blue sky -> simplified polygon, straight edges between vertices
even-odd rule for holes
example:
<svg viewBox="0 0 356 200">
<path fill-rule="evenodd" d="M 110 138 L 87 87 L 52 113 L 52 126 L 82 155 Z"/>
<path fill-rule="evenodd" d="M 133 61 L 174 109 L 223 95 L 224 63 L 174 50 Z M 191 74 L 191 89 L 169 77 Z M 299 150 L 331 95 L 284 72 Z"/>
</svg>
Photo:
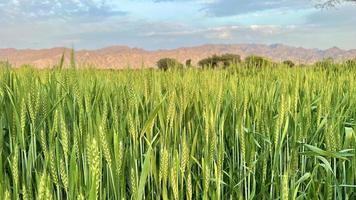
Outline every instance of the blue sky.
<svg viewBox="0 0 356 200">
<path fill-rule="evenodd" d="M 21 0 L 0 0 L 0 48 L 48 48 L 60 46 L 74 47 L 78 49 L 92 49 L 115 45 L 125 45 L 149 49 L 163 49 L 206 44 L 216 44 L 260 43 L 267 44 L 282 43 L 287 45 L 326 49 L 335 46 L 346 49 L 356 49 L 356 4 L 349 3 L 341 5 L 335 8 L 325 10 L 316 8 L 317 0 L 160 0 Z"/>
</svg>

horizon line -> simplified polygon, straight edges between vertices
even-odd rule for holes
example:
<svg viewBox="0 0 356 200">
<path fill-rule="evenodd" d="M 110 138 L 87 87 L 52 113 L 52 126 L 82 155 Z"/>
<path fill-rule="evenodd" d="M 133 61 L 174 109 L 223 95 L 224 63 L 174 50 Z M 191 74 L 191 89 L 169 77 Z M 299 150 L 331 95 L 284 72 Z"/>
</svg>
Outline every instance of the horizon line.
<svg viewBox="0 0 356 200">
<path fill-rule="evenodd" d="M 260 45 L 270 47 L 276 46 L 276 45 L 289 47 L 292 48 L 301 48 L 307 50 L 315 50 L 324 51 L 336 48 L 345 51 L 351 51 L 356 50 L 356 46 L 355 48 L 347 49 L 341 48 L 337 46 L 333 46 L 328 48 L 322 48 L 314 47 L 316 48 L 308 47 L 298 46 L 281 43 L 273 43 L 269 44 L 265 43 L 204 43 L 206 44 L 191 45 L 169 48 L 161 48 L 153 49 L 147 48 L 128 45 L 122 44 L 116 44 L 95 48 L 75 48 L 74 45 L 70 45 L 73 47 L 65 46 L 57 46 L 49 47 L 37 48 L 31 47 L 27 48 L 5 47 L 0 47 L 0 50 L 10 50 L 8 49 L 22 51 L 28 50 L 37 51 L 45 50 L 60 49 L 74 49 L 76 52 L 81 51 L 94 51 L 106 49 L 110 48 L 119 47 L 134 49 L 138 49 L 150 52 L 166 51 L 175 50 L 189 48 L 194 48 L 208 46 L 228 46 L 249 45 Z"/>
</svg>

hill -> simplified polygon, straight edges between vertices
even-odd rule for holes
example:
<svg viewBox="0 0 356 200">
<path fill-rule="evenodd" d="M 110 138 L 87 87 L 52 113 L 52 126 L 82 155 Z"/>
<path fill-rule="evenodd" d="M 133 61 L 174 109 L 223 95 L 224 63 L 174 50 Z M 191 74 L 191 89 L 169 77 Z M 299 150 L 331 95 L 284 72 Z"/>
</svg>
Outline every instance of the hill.
<svg viewBox="0 0 356 200">
<path fill-rule="evenodd" d="M 264 56 L 276 61 L 291 60 L 297 63 L 312 63 L 330 57 L 338 60 L 342 60 L 356 57 L 356 50 L 343 50 L 336 47 L 324 50 L 316 49 L 308 49 L 299 47 L 295 47 L 279 44 L 268 45 L 258 44 L 234 44 L 230 45 L 205 45 L 193 47 L 188 47 L 166 50 L 157 50 L 153 51 L 137 48 L 132 48 L 125 46 L 115 46 L 94 50 L 80 50 L 76 51 L 76 59 L 79 64 L 90 64 L 100 68 L 123 68 L 127 67 L 138 68 L 142 66 L 150 67 L 155 66 L 157 60 L 164 57 L 171 57 L 183 62 L 188 59 L 192 59 L 193 64 L 197 63 L 201 59 L 216 54 L 232 53 L 241 55 L 243 58 L 252 54 Z M 31 64 L 41 68 L 52 66 L 58 63 L 64 51 L 68 62 L 70 55 L 70 49 L 57 47 L 50 49 L 0 49 L 0 60 L 7 60 L 15 66 L 20 66 L 24 64 Z"/>
</svg>

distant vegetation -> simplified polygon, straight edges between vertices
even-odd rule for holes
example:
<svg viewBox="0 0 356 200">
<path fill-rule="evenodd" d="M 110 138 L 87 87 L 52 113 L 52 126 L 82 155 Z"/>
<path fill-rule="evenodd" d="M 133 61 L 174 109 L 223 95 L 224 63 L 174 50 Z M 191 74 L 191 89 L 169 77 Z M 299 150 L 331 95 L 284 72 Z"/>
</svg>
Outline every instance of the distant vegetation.
<svg viewBox="0 0 356 200">
<path fill-rule="evenodd" d="M 294 67 L 295 65 L 296 64 L 292 61 L 290 60 L 286 60 L 282 62 L 284 63 L 283 64 L 289 67 Z"/>
<path fill-rule="evenodd" d="M 189 59 L 187 60 L 186 61 L 186 67 L 188 68 L 192 67 L 192 61 L 193 60 Z"/>
<path fill-rule="evenodd" d="M 182 64 L 175 59 L 171 58 L 163 58 L 158 61 L 157 62 L 157 67 L 162 70 L 166 71 L 170 69 L 180 69 L 184 67 L 183 64 Z"/>
<path fill-rule="evenodd" d="M 351 59 L 346 61 L 345 64 L 349 67 L 355 67 L 356 65 L 356 57 L 355 59 Z"/>
<path fill-rule="evenodd" d="M 224 54 L 220 56 L 216 55 L 214 55 L 210 57 L 203 59 L 198 62 L 198 65 L 203 68 L 212 68 L 223 67 L 225 68 L 230 66 L 241 62 L 241 58 L 240 55 L 232 54 Z"/>
<path fill-rule="evenodd" d="M 249 56 L 245 58 L 245 62 L 246 66 L 251 67 L 260 68 L 272 65 L 274 63 L 271 60 L 264 57 L 252 55 L 250 56 Z"/>
<path fill-rule="evenodd" d="M 200 60 L 197 64 L 199 68 L 206 69 L 228 69 L 238 67 L 256 68 L 257 69 L 268 67 L 275 67 L 282 66 L 291 68 L 294 67 L 310 67 L 314 66 L 318 67 L 327 68 L 340 66 L 356 67 L 356 58 L 347 60 L 343 62 L 337 62 L 331 58 L 326 58 L 322 60 L 318 61 L 313 64 L 297 64 L 290 60 L 286 60 L 280 63 L 275 62 L 268 58 L 260 56 L 253 55 L 247 56 L 243 61 L 240 55 L 234 54 L 224 54 L 222 55 L 213 55 L 209 57 Z M 181 69 L 194 67 L 191 59 L 187 59 L 184 65 L 175 59 L 173 58 L 161 58 L 157 63 L 158 68 L 162 70 L 166 71 L 170 69 Z"/>
<path fill-rule="evenodd" d="M 333 65 L 335 63 L 334 59 L 330 58 L 326 58 L 322 60 L 315 63 L 314 65 L 320 67 L 322 67 L 326 68 Z"/>
</svg>

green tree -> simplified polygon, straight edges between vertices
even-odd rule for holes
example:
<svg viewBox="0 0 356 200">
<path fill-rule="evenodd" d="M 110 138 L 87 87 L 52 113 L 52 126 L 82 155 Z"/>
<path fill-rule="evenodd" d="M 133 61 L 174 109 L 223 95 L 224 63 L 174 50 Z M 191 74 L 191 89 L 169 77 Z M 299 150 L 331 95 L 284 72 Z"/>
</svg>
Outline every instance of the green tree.
<svg viewBox="0 0 356 200">
<path fill-rule="evenodd" d="M 268 59 L 260 56 L 251 55 L 251 56 L 246 57 L 245 60 L 245 64 L 249 67 L 254 67 L 259 68 L 270 65 L 271 64 L 273 63 Z"/>
<path fill-rule="evenodd" d="M 191 67 L 192 65 L 192 61 L 193 60 L 189 59 L 187 61 L 186 59 L 186 64 L 185 64 L 187 68 Z"/>
<path fill-rule="evenodd" d="M 241 62 L 241 56 L 236 54 L 223 54 L 222 56 L 221 54 L 220 61 L 223 62 L 224 66 L 225 67 L 232 66 L 230 65 L 236 64 Z"/>
<path fill-rule="evenodd" d="M 222 66 L 225 68 L 237 63 L 241 62 L 241 58 L 240 55 L 232 54 L 224 54 L 220 56 L 216 55 L 214 55 L 210 57 L 206 58 L 203 59 L 198 62 L 198 65 L 204 68 L 206 67 L 215 68 Z"/>
<path fill-rule="evenodd" d="M 182 64 L 175 59 L 173 58 L 163 58 L 158 61 L 157 62 L 157 67 L 162 70 L 167 71 L 165 70 L 176 68 L 176 69 L 183 68 L 183 64 Z"/>
<path fill-rule="evenodd" d="M 218 64 L 218 57 L 217 55 L 213 55 L 213 56 L 206 58 L 203 59 L 198 62 L 198 65 L 202 67 L 203 68 L 209 67 L 210 68 L 216 68 Z"/>
<path fill-rule="evenodd" d="M 294 67 L 295 65 L 296 64 L 292 61 L 290 60 L 286 60 L 282 62 L 284 63 L 283 64 L 289 67 Z"/>
</svg>

